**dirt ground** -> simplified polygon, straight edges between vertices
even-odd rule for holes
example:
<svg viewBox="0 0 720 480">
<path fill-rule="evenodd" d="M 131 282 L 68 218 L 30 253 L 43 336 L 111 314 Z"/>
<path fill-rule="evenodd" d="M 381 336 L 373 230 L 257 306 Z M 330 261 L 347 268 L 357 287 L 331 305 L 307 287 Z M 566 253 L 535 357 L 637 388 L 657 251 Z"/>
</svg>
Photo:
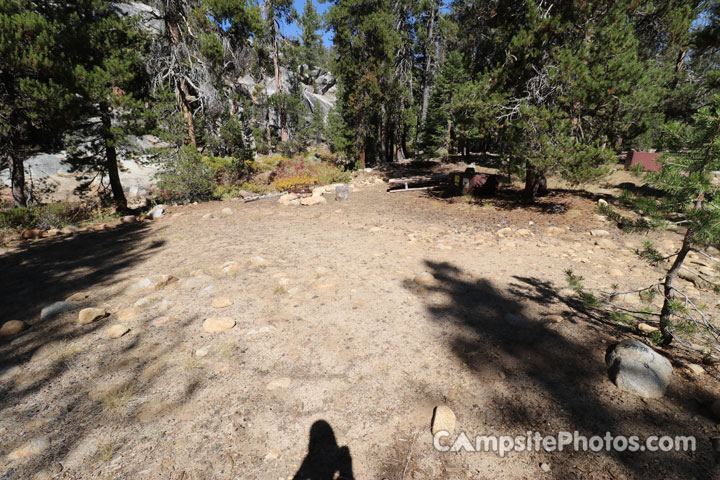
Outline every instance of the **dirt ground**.
<svg viewBox="0 0 720 480">
<path fill-rule="evenodd" d="M 0 479 L 138 479 L 525 479 L 720 478 L 709 438 L 720 433 L 707 404 L 720 394 L 717 369 L 705 366 L 705 373 L 693 373 L 687 368 L 702 358 L 670 347 L 664 351 L 676 370 L 669 390 L 662 399 L 646 400 L 622 392 L 608 380 L 603 357 L 608 346 L 624 338 L 645 338 L 598 315 L 583 313 L 564 279 L 567 268 L 584 277 L 588 288 L 631 290 L 662 279 L 662 268 L 649 266 L 631 252 L 647 237 L 623 233 L 595 213 L 597 197 L 609 198 L 611 183 L 582 192 L 556 191 L 534 208 L 522 208 L 510 197 L 477 203 L 437 198 L 424 192 L 387 194 L 385 183 L 359 178 L 349 201 L 304 207 L 281 206 L 274 198 L 254 202 L 230 201 L 171 207 L 161 219 L 23 243 L 0 254 L 2 320 L 23 319 L 31 328 L 0 342 Z M 585 435 L 695 435 L 696 452 L 512 452 L 502 458 L 491 452 L 437 452 L 429 428 L 436 405 L 448 405 L 456 415 L 455 435 L 522 435 L 531 430 L 547 434 L 576 430 Z M 100 307 L 111 315 L 86 325 L 77 324 L 78 310 L 41 321 L 41 307 L 79 293 L 74 300 L 78 307 Z M 179 279 L 145 294 L 128 294 L 126 288 L 143 278 L 161 274 Z M 230 317 L 236 325 L 221 333 L 205 333 L 202 323 L 209 317 Z M 650 234 L 663 251 L 679 243 L 681 232 L 665 231 Z M 712 292 L 693 290 L 714 315 L 720 305 Z M 122 338 L 108 339 L 108 328 L 120 322 L 131 329 Z M 423 271 L 433 274 L 434 282 L 424 286 L 412 280 Z M 588 232 L 593 229 L 607 230 L 604 243 Z M 230 299 L 232 306 L 213 308 L 217 299 Z"/>
</svg>

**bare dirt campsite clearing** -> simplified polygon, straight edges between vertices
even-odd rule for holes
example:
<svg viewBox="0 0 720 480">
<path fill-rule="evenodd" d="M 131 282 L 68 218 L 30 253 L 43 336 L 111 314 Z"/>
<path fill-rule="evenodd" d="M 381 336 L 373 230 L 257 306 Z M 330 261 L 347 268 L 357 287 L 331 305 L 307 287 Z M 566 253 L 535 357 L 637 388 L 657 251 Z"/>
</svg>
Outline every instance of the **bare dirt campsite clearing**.
<svg viewBox="0 0 720 480">
<path fill-rule="evenodd" d="M 441 199 L 422 191 L 388 194 L 385 175 L 357 177 L 349 201 L 294 207 L 273 200 L 214 202 L 171 207 L 157 220 L 114 224 L 11 246 L 0 256 L 2 320 L 21 320 L 27 327 L 0 342 L 0 470 L 7 479 L 322 479 L 647 478 L 708 479 L 718 474 L 710 438 L 719 432 L 709 405 L 720 395 L 717 369 L 679 348 L 666 349 L 674 371 L 670 387 L 662 398 L 646 399 L 621 391 L 608 378 L 604 358 L 609 345 L 628 338 L 648 339 L 632 325 L 619 324 L 584 309 L 564 279 L 567 268 L 584 278 L 586 288 L 632 290 L 661 279 L 665 272 L 634 255 L 646 236 L 623 233 L 595 211 L 598 197 L 612 198 L 596 188 L 585 192 L 555 191 L 532 208 L 520 208 L 507 196 L 480 202 Z M 454 434 L 524 436 L 528 430 L 550 435 L 563 430 L 591 435 L 695 435 L 698 444 L 695 452 L 512 452 L 502 458 L 491 452 L 438 452 L 433 446 L 431 423 L 436 406 L 447 406 L 455 416 Z M 659 247 L 667 250 L 681 242 L 679 231 L 649 233 Z M 692 294 L 714 314 L 719 306 L 714 292 L 692 288 Z M 42 307 L 68 299 L 67 311 L 41 316 Z M 618 301 L 632 310 L 643 304 L 635 293 Z"/>
</svg>

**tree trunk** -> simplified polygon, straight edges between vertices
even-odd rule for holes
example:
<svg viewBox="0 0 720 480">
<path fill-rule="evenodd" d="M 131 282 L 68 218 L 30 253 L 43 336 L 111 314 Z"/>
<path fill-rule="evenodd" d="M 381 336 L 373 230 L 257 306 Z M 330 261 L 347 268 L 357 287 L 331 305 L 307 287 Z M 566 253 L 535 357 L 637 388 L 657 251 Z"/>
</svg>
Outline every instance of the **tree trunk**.
<svg viewBox="0 0 720 480">
<path fill-rule="evenodd" d="M 106 103 L 100 103 L 100 113 L 102 124 L 102 136 L 105 147 L 106 160 L 105 161 L 105 167 L 107 171 L 114 200 L 116 207 L 119 212 L 123 212 L 127 211 L 127 201 L 122 186 L 119 175 L 116 147 L 115 148 L 116 138 L 112 131 L 112 120 L 110 108 Z"/>
<path fill-rule="evenodd" d="M 14 207 L 27 207 L 27 199 L 25 185 L 24 163 L 22 158 L 12 153 L 9 160 L 11 183 L 11 191 Z"/>
<path fill-rule="evenodd" d="M 407 132 L 405 127 L 403 127 L 401 136 L 402 135 L 400 143 L 401 148 L 402 152 L 401 151 L 403 160 L 404 159 L 409 157 L 407 145 Z M 414 144 L 414 150 L 416 150 L 418 145 Z"/>
<path fill-rule="evenodd" d="M 193 116 L 191 107 L 188 100 L 189 92 L 184 78 L 179 78 L 176 87 L 176 94 L 182 110 L 184 119 L 185 119 L 187 125 L 188 143 L 196 147 L 196 141 Z"/>
<path fill-rule="evenodd" d="M 282 95 L 282 84 L 279 65 L 278 54 L 277 35 L 273 31 L 273 54 L 274 70 L 276 83 L 277 95 Z M 288 134 L 286 128 L 285 116 L 282 104 L 278 109 L 278 114 L 280 122 L 281 132 L 281 141 L 285 143 L 288 139 Z"/>
<path fill-rule="evenodd" d="M 672 341 L 671 327 L 672 327 L 670 302 L 674 298 L 673 285 L 675 279 L 687 255 L 691 249 L 693 239 L 695 235 L 695 231 L 689 227 L 684 237 L 682 246 L 672 266 L 666 275 L 663 292 L 665 297 L 660 318 L 660 327 L 664 344 L 669 345 Z"/>
<path fill-rule="evenodd" d="M 381 163 L 386 163 L 388 158 L 388 150 L 387 152 L 388 144 L 388 120 L 384 118 L 385 116 L 385 108 L 383 105 L 382 110 L 382 115 L 380 129 L 380 155 Z"/>
<path fill-rule="evenodd" d="M 365 152 L 365 143 L 363 139 L 359 155 L 359 168 L 361 169 L 365 169 L 366 167 Z"/>
<path fill-rule="evenodd" d="M 445 154 L 449 157 L 450 153 L 451 145 L 452 121 L 452 115 L 451 113 L 448 117 L 447 125 L 446 138 L 445 146 L 447 153 Z"/>
<path fill-rule="evenodd" d="M 188 101 L 189 91 L 185 79 L 181 76 L 176 77 L 176 97 L 184 118 L 187 125 L 188 143 L 192 145 L 196 145 L 196 141 L 192 111 Z M 172 45 L 176 47 L 181 43 L 181 37 L 179 23 L 181 17 L 180 8 L 176 1 L 169 1 L 166 8 L 165 21 L 166 28 Z M 183 59 L 177 59 L 181 64 Z"/>
<path fill-rule="evenodd" d="M 266 110 L 266 132 L 268 148 L 268 153 L 273 151 L 271 132 L 270 125 L 270 111 L 269 106 Z"/>
<path fill-rule="evenodd" d="M 423 88 L 422 95 L 421 118 L 420 126 L 424 127 L 426 120 L 429 100 L 430 88 L 431 84 L 430 79 L 432 60 L 432 46 L 434 43 L 434 30 L 435 18 L 437 14 L 437 4 L 433 3 L 427 30 L 427 36 L 425 48 L 425 66 L 423 74 Z"/>
<path fill-rule="evenodd" d="M 523 194 L 524 200 L 529 203 L 533 203 L 536 197 L 543 196 L 548 193 L 546 178 L 544 172 L 538 170 L 528 162 L 526 162 L 526 175 L 525 188 Z"/>
<path fill-rule="evenodd" d="M 401 128 L 396 129 L 395 136 L 395 142 L 394 140 L 395 145 L 394 160 L 398 162 L 405 160 L 404 150 L 405 128 L 401 126 Z"/>
</svg>

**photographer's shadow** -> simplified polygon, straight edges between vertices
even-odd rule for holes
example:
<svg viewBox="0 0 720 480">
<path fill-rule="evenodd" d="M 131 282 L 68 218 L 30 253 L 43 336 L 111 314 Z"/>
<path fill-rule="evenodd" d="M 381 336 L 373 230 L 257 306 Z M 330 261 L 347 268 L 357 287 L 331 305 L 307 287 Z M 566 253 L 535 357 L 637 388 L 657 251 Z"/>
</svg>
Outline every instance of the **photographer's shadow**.
<svg viewBox="0 0 720 480">
<path fill-rule="evenodd" d="M 351 455 L 348 446 L 339 447 L 331 426 L 325 420 L 319 420 L 313 424 L 310 430 L 308 452 L 293 480 L 354 480 Z"/>
</svg>

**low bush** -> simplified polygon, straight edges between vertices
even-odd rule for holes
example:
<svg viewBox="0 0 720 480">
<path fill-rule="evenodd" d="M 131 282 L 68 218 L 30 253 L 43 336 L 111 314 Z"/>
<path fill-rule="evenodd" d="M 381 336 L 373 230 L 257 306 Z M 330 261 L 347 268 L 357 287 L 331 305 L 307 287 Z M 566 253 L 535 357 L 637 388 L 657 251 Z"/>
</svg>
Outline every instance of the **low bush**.
<svg viewBox="0 0 720 480">
<path fill-rule="evenodd" d="M 350 181 L 351 177 L 350 172 L 336 166 L 324 163 L 315 163 L 300 155 L 287 159 L 282 160 L 273 171 L 270 176 L 271 183 L 279 190 L 286 190 L 298 185 L 306 184 L 311 185 L 321 184 L 322 185 L 333 183 L 346 183 Z"/>
<path fill-rule="evenodd" d="M 273 181 L 272 185 L 279 191 L 291 191 L 306 187 L 310 187 L 315 185 L 319 182 L 317 176 L 303 175 L 298 175 L 296 176 L 284 177 Z"/>
<path fill-rule="evenodd" d="M 34 228 L 36 221 L 36 214 L 32 209 L 25 207 L 17 207 L 0 213 L 0 228 L 5 229 L 17 229 Z"/>
<path fill-rule="evenodd" d="M 240 184 L 238 189 L 247 191 L 261 195 L 274 192 L 276 190 L 272 186 L 268 185 L 259 184 L 248 182 Z"/>
<path fill-rule="evenodd" d="M 85 220 L 88 214 L 83 208 L 60 202 L 48 204 L 26 207 L 17 207 L 0 213 L 0 229 L 13 230 L 20 230 L 37 228 L 44 230 L 55 228 L 59 228 Z"/>
<path fill-rule="evenodd" d="M 252 160 L 248 161 L 233 157 L 225 156 L 227 157 L 203 156 L 202 160 L 212 171 L 213 180 L 217 183 L 224 185 L 229 185 L 234 184 L 251 175 L 255 170 L 255 166 Z"/>
<path fill-rule="evenodd" d="M 351 173 L 339 167 L 327 164 L 319 164 L 317 177 L 320 184 L 347 183 L 351 182 Z"/>
<path fill-rule="evenodd" d="M 164 200 L 178 201 L 200 201 L 212 198 L 215 185 L 213 178 L 213 170 L 203 159 L 201 155 L 191 146 L 181 148 L 176 158 L 168 158 L 164 160 L 157 175 L 158 181 L 157 185 Z"/>
</svg>

